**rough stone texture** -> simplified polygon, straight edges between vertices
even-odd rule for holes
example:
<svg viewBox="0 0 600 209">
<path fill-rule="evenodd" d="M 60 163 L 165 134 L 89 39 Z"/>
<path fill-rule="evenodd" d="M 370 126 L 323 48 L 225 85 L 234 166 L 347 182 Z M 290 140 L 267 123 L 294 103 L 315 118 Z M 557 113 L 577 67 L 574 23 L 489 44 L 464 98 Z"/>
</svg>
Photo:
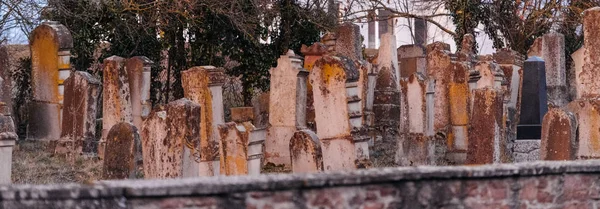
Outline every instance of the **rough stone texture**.
<svg viewBox="0 0 600 209">
<path fill-rule="evenodd" d="M 566 110 L 571 112 L 576 115 L 578 127 L 577 133 L 578 135 L 578 142 L 577 159 L 581 159 L 600 158 L 600 100 L 596 99 L 580 99 L 582 100 L 577 100 L 570 103 L 565 107 Z"/>
<path fill-rule="evenodd" d="M 12 106 L 13 108 L 12 99 L 12 77 L 10 69 L 9 57 L 8 50 L 6 45 L 0 45 L 0 78 L 2 78 L 2 86 L 0 86 L 0 101 L 5 103 L 7 108 L 9 108 L 9 113 L 12 113 Z"/>
<path fill-rule="evenodd" d="M 302 45 L 301 52 L 304 56 L 304 70 L 311 71 L 313 67 L 315 62 L 319 59 L 325 54 L 327 53 L 327 49 L 325 45 L 321 43 L 315 43 L 309 47 Z M 306 117 L 307 125 L 311 130 L 316 131 L 315 116 L 314 104 L 312 86 L 307 79 L 306 110 Z"/>
<path fill-rule="evenodd" d="M 582 71 L 579 75 L 579 85 L 578 90 L 581 90 L 580 94 L 582 98 L 591 98 L 600 96 L 600 83 L 598 79 L 600 70 L 600 59 L 597 58 L 600 56 L 600 48 L 594 46 L 600 46 L 600 38 L 597 36 L 600 31 L 600 24 L 597 23 L 600 19 L 600 7 L 595 7 L 584 11 L 584 18 L 583 28 L 584 38 L 584 63 Z"/>
<path fill-rule="evenodd" d="M 141 146 L 140 138 L 136 127 L 129 123 L 125 123 L 121 122 L 114 125 L 110 130 L 107 136 L 106 152 L 103 164 L 103 173 L 102 175 L 103 179 L 120 179 L 135 178 L 141 174 L 143 167 Z"/>
<path fill-rule="evenodd" d="M 60 104 L 62 101 L 62 95 L 59 86 L 62 86 L 62 81 L 68 77 L 69 70 L 59 73 L 60 69 L 70 69 L 70 55 L 69 51 L 73 46 L 72 37 L 68 29 L 64 26 L 55 22 L 45 22 L 36 28 L 31 34 L 30 41 L 32 64 L 31 83 L 33 100 L 29 109 L 29 121 L 27 138 L 34 139 L 40 139 L 55 140 L 60 137 Z"/>
<path fill-rule="evenodd" d="M 230 109 L 231 113 L 231 120 L 234 122 L 239 123 L 251 121 L 254 121 L 254 108 L 252 107 L 235 107 L 237 108 L 232 108 Z"/>
<path fill-rule="evenodd" d="M 265 128 L 268 126 L 269 112 L 269 97 L 270 93 L 268 92 L 264 92 L 255 98 L 252 102 L 254 109 L 254 119 L 253 124 L 258 128 Z"/>
<path fill-rule="evenodd" d="M 513 155 L 514 161 L 515 163 L 536 161 L 540 159 L 540 151 L 541 141 L 539 140 L 518 140 L 514 142 L 513 151 Z"/>
<path fill-rule="evenodd" d="M 447 133 L 450 124 L 450 120 L 448 92 L 449 83 L 452 77 L 450 52 L 446 50 L 447 44 L 439 42 L 437 42 L 427 46 L 428 76 L 435 81 L 434 107 L 433 108 L 435 120 L 433 126 L 434 133 Z"/>
<path fill-rule="evenodd" d="M 103 73 L 103 90 L 102 94 L 103 108 L 103 131 L 101 140 L 98 147 L 98 155 L 100 158 L 104 158 L 105 144 L 109 130 L 116 124 L 122 122 L 129 123 L 133 123 L 132 109 L 129 84 L 129 76 L 127 71 L 124 67 L 125 59 L 117 56 L 112 56 L 104 60 Z"/>
<path fill-rule="evenodd" d="M 541 150 L 541 154 L 540 158 L 543 160 L 575 160 L 577 152 L 577 122 L 575 116 L 570 112 L 556 108 L 551 108 L 544 117 L 542 127 Z"/>
<path fill-rule="evenodd" d="M 271 85 L 270 98 L 271 96 L 270 105 L 269 124 L 267 136 L 265 143 L 265 159 L 267 163 L 273 163 L 277 165 L 283 165 L 290 166 L 289 140 L 296 130 L 296 111 L 297 75 L 302 69 L 302 62 L 300 57 L 295 56 L 294 52 L 290 50 L 286 55 L 282 55 L 278 60 L 277 67 L 270 70 L 271 78 Z"/>
<path fill-rule="evenodd" d="M 88 185 L 8 185 L 0 186 L 2 200 L 0 206 L 7 208 L 168 208 L 255 208 L 259 209 L 276 208 L 308 209 L 327 208 L 495 208 L 593 208 L 598 204 L 599 182 L 597 175 L 600 170 L 599 161 L 579 161 L 575 162 L 546 162 L 470 167 L 412 167 L 365 170 L 344 173 L 277 175 L 183 179 L 177 180 L 129 181 L 103 181 Z"/>
<path fill-rule="evenodd" d="M 403 95 L 406 99 L 406 103 L 407 109 L 403 111 L 407 118 L 408 126 L 399 141 L 398 148 L 398 155 L 397 164 L 404 166 L 426 165 L 428 161 L 426 160 L 428 154 L 427 150 L 428 144 L 425 136 L 428 126 L 427 122 L 426 89 L 427 81 L 425 80 L 425 76 L 419 73 L 415 73 L 406 80 L 401 81 Z"/>
<path fill-rule="evenodd" d="M 149 114 L 151 108 L 150 93 L 150 82 L 151 84 L 150 75 L 150 65 L 154 63 L 146 57 L 142 56 L 137 56 L 126 60 L 125 67 L 128 75 L 132 108 L 133 124 L 137 127 L 142 127 L 142 122 L 145 117 Z"/>
<path fill-rule="evenodd" d="M 469 137 L 467 128 L 470 121 L 469 116 L 471 93 L 468 85 L 469 69 L 465 62 L 453 62 L 451 66 L 452 72 L 452 76 L 448 90 L 450 121 L 452 128 L 452 134 L 447 136 L 448 144 L 450 152 L 465 153 L 468 147 L 468 141 Z"/>
<path fill-rule="evenodd" d="M 318 138 L 316 134 L 310 130 L 301 130 L 296 132 L 290 140 L 290 148 L 292 167 L 292 173 L 312 173 L 316 172 L 323 171 L 323 159 L 321 147 L 321 143 Z"/>
<path fill-rule="evenodd" d="M 10 114 L 10 108 L 5 105 L 7 104 L 0 102 L 0 169 L 0 184 L 11 184 L 12 164 L 12 154 L 13 148 L 18 137 L 15 131 L 14 122 Z"/>
<path fill-rule="evenodd" d="M 571 70 L 575 75 L 575 80 L 573 86 L 572 84 L 570 90 L 575 89 L 576 93 L 576 97 L 572 97 L 572 100 L 581 99 L 582 97 L 583 89 L 580 88 L 585 88 L 585 87 L 582 82 L 581 84 L 581 79 L 580 77 L 583 70 L 583 66 L 585 62 L 584 59 L 585 48 L 581 47 L 571 55 L 571 57 L 573 61 L 573 65 Z"/>
<path fill-rule="evenodd" d="M 523 81 L 522 72 L 524 61 L 524 56 L 513 50 L 506 48 L 500 50 L 494 54 L 494 58 L 498 63 L 506 79 L 506 91 L 504 92 L 505 108 L 504 114 L 506 119 L 507 135 L 508 141 L 512 143 L 516 140 L 517 134 L 517 125 L 519 124 L 521 108 L 522 82 Z"/>
<path fill-rule="evenodd" d="M 347 102 L 346 84 L 357 81 L 358 79 L 358 71 L 351 61 L 336 57 L 330 56 L 324 56 L 316 62 L 310 74 L 309 79 L 313 87 L 314 104 L 316 115 L 315 119 L 318 131 L 317 134 L 322 143 L 324 170 L 350 170 L 356 168 L 355 163 L 356 156 L 353 141 L 351 134 L 351 128 L 348 116 L 349 112 Z"/>
<path fill-rule="evenodd" d="M 492 88 L 486 88 L 484 89 L 477 89 L 473 91 L 473 98 L 474 102 L 471 117 L 472 121 L 469 130 L 469 139 L 467 155 L 467 164 L 488 164 L 502 162 L 507 162 L 511 158 L 508 154 L 507 144 L 503 129 L 503 101 L 502 92 Z"/>
<path fill-rule="evenodd" d="M 75 149 L 67 151 L 72 155 L 87 154 L 95 154 L 98 149 L 98 141 L 96 138 L 96 120 L 98 101 L 101 89 L 101 81 L 86 72 L 78 71 L 73 73 L 64 83 L 65 89 L 65 98 L 64 100 L 61 140 L 66 140 Z"/>
<path fill-rule="evenodd" d="M 200 120 L 200 176 L 209 176 L 218 175 L 219 171 L 219 134 L 217 125 L 225 123 L 222 91 L 222 87 L 224 79 L 223 69 L 216 68 L 212 66 L 203 66 L 201 67 L 194 67 L 186 71 L 182 72 L 182 84 L 184 91 L 184 97 L 193 102 L 200 104 L 201 107 Z"/>
<path fill-rule="evenodd" d="M 401 78 L 408 78 L 413 74 L 418 72 L 419 73 L 426 74 L 426 67 L 427 63 L 426 56 L 426 50 L 424 46 L 416 44 L 418 45 L 403 45 L 397 48 L 397 52 L 399 63 L 400 74 Z"/>
<path fill-rule="evenodd" d="M 346 22 L 341 25 L 337 27 L 335 33 L 337 34 L 337 38 L 335 47 L 335 51 L 338 56 L 343 56 L 353 60 L 363 60 L 362 51 L 362 43 L 360 31 L 360 27 L 350 22 Z"/>
<path fill-rule="evenodd" d="M 218 126 L 220 134 L 220 173 L 223 175 L 247 175 L 248 173 L 247 159 L 248 141 L 248 132 L 244 126 L 245 125 L 237 125 L 236 123 L 230 122 L 231 123 L 221 124 Z"/>
<path fill-rule="evenodd" d="M 565 63 L 566 63 L 565 50 L 565 42 L 563 34 L 551 32 L 537 39 L 534 44 L 529 50 L 528 54 L 530 57 L 535 56 L 541 57 L 545 61 L 546 77 L 546 81 L 548 88 L 548 102 L 550 107 L 561 107 L 567 104 L 569 101 L 568 82 Z"/>
</svg>

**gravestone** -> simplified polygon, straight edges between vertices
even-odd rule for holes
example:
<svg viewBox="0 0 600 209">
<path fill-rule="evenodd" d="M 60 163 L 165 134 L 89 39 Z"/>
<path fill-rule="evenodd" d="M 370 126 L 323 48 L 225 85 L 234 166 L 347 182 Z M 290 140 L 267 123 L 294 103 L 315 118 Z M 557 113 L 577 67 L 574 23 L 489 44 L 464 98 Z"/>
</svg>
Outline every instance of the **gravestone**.
<svg viewBox="0 0 600 209">
<path fill-rule="evenodd" d="M 290 166 L 289 140 L 296 130 L 296 97 L 298 81 L 297 75 L 302 68 L 302 60 L 298 57 L 290 50 L 287 54 L 280 57 L 276 68 L 272 68 L 270 72 L 271 76 L 270 106 L 269 123 L 270 125 L 267 132 L 267 138 L 265 142 L 265 157 L 266 163 L 272 163 L 276 165 L 281 165 Z"/>
<path fill-rule="evenodd" d="M 167 111 L 165 106 L 158 106 L 153 109 L 143 123 L 141 135 L 143 153 L 144 179 L 174 178 L 181 177 L 180 157 L 170 157 L 175 152 L 180 153 L 179 148 L 182 142 L 172 141 L 168 137 Z M 173 149 L 173 151 L 168 152 L 169 149 Z"/>
<path fill-rule="evenodd" d="M 547 76 L 546 75 L 547 92 L 548 96 L 547 100 L 549 107 L 561 107 L 567 104 L 569 101 L 568 82 L 565 63 L 566 63 L 565 50 L 565 40 L 564 35 L 555 32 L 551 32 L 535 40 L 535 42 L 528 52 L 528 57 L 537 56 L 545 61 L 545 69 Z"/>
<path fill-rule="evenodd" d="M 327 49 L 325 45 L 317 42 L 310 46 L 310 47 L 303 45 L 300 52 L 304 55 L 304 70 L 311 71 L 313 67 L 315 62 L 327 53 Z M 315 119 L 315 112 L 313 102 L 312 86 L 307 80 L 306 113 L 306 117 L 307 125 L 311 130 L 316 131 Z"/>
<path fill-rule="evenodd" d="M 402 166 L 410 166 L 423 165 L 427 164 L 427 141 L 425 135 L 427 128 L 427 107 L 426 94 L 427 82 L 425 76 L 420 73 L 415 73 L 406 80 L 401 81 L 403 94 L 406 98 L 406 101 L 411 101 L 406 103 L 407 108 L 404 112 L 406 116 L 408 125 L 406 132 L 399 142 L 399 152 L 397 163 Z"/>
<path fill-rule="evenodd" d="M 469 128 L 469 139 L 467 155 L 467 164 L 490 164 L 494 163 L 507 162 L 510 157 L 508 153 L 506 137 L 504 137 L 503 124 L 503 97 L 501 91 L 490 87 L 482 89 L 477 89 L 473 91 L 473 109 L 471 115 L 471 125 Z"/>
<path fill-rule="evenodd" d="M 70 61 L 70 50 L 73 46 L 72 36 L 66 27 L 56 22 L 45 22 L 33 30 L 30 37 L 30 42 L 32 66 L 31 78 L 32 96 L 32 100 L 29 107 L 29 116 L 27 134 L 27 138 L 32 139 L 40 139 L 55 140 L 60 137 L 61 113 L 61 106 L 63 98 L 63 81 L 68 78 L 71 70 Z"/>
<path fill-rule="evenodd" d="M 262 129 L 266 128 L 268 126 L 269 112 L 269 92 L 264 92 L 259 95 L 254 99 L 253 99 L 252 103 L 254 110 L 254 119 L 253 123 L 257 128 Z"/>
<path fill-rule="evenodd" d="M 141 145 L 140 138 L 136 127 L 129 123 L 125 123 L 121 122 L 114 125 L 108 133 L 106 140 L 106 151 L 103 166 L 102 179 L 133 179 L 140 176 L 143 168 Z"/>
<path fill-rule="evenodd" d="M 577 121 L 573 113 L 557 108 L 551 108 L 544 117 L 542 126 L 541 149 L 541 160 L 575 160 L 577 153 Z"/>
<path fill-rule="evenodd" d="M 102 122 L 103 127 L 102 138 L 98 146 L 98 156 L 102 159 L 104 155 L 106 139 L 109 131 L 115 124 L 123 122 L 128 123 L 133 123 L 132 110 L 128 73 L 124 66 L 126 60 L 117 56 L 112 56 L 105 59 L 103 65 L 103 90 L 102 88 L 103 114 Z"/>
<path fill-rule="evenodd" d="M 88 155 L 93 155 L 97 153 L 98 149 L 98 141 L 96 138 L 96 120 L 98 101 L 101 91 L 101 81 L 86 72 L 80 71 L 76 71 L 64 82 L 65 90 L 61 138 L 60 145 L 71 147 L 67 152 L 73 155 L 78 155 L 82 153 Z"/>
<path fill-rule="evenodd" d="M 324 170 L 352 170 L 356 168 L 355 161 L 356 157 L 355 148 L 351 134 L 351 127 L 349 119 L 348 100 L 345 84 L 358 81 L 359 71 L 351 60 L 330 56 L 325 56 L 316 62 L 310 74 L 309 79 L 313 87 L 314 104 L 316 115 L 317 135 L 322 143 Z"/>
<path fill-rule="evenodd" d="M 292 167 L 292 173 L 311 173 L 323 171 L 323 159 L 321 147 L 320 142 L 315 133 L 310 130 L 301 130 L 296 132 L 293 136 L 290 141 L 290 148 Z"/>
<path fill-rule="evenodd" d="M 12 113 L 12 109 L 13 105 L 12 100 L 12 77 L 10 67 L 10 56 L 6 45 L 0 45 L 0 78 L 2 78 L 2 86 L 0 86 L 0 101 L 4 102 L 8 108 L 9 112 Z"/>
<path fill-rule="evenodd" d="M 452 127 L 451 134 L 447 136 L 448 138 L 448 152 L 447 156 L 453 164 L 463 164 L 466 159 L 466 152 L 468 148 L 469 137 L 468 128 L 470 121 L 469 115 L 471 95 L 468 84 L 469 72 L 469 66 L 464 62 L 452 62 L 451 66 L 452 70 L 452 76 L 448 90 L 450 121 Z"/>
<path fill-rule="evenodd" d="M 335 43 L 335 49 L 336 55 L 340 56 L 344 56 L 352 60 L 363 60 L 362 47 L 362 43 L 360 31 L 360 27 L 357 25 L 350 22 L 345 22 L 336 28 L 335 34 L 337 35 L 337 39 Z"/>
<path fill-rule="evenodd" d="M 210 66 L 205 66 L 201 67 L 194 67 L 186 71 L 182 72 L 182 84 L 184 91 L 184 97 L 193 102 L 200 104 L 201 108 L 200 121 L 200 176 L 214 176 L 219 175 L 220 166 L 219 163 L 219 139 L 218 124 L 225 123 L 224 115 L 223 96 L 223 91 L 222 87 L 225 77 L 223 70 Z"/>
<path fill-rule="evenodd" d="M 11 184 L 12 164 L 13 148 L 18 138 L 17 134 L 15 132 L 14 122 L 10 114 L 9 109 L 4 103 L 0 102 L 0 166 L 0 184 L 4 185 L 7 184 Z"/>
<path fill-rule="evenodd" d="M 267 132 L 265 128 L 260 129 L 258 128 L 254 128 L 256 129 L 249 131 L 248 148 L 247 154 L 248 156 L 247 160 L 248 164 L 248 175 L 254 175 L 252 176 L 260 175 L 262 166 L 264 161 L 264 142 L 267 136 Z"/>
<path fill-rule="evenodd" d="M 233 122 L 229 122 L 231 123 L 221 124 L 218 126 L 220 134 L 220 173 L 223 175 L 247 175 L 248 173 L 247 153 L 248 147 L 248 134 L 249 134 L 244 125 L 238 125 Z"/>
<path fill-rule="evenodd" d="M 584 59 L 584 55 L 585 49 L 583 46 L 580 48 L 571 55 L 572 61 L 573 59 L 572 66 L 572 70 L 575 75 L 575 80 L 573 85 L 570 86 L 572 90 L 574 86 L 575 92 L 576 92 L 575 97 L 572 97 L 573 99 L 574 100 L 582 98 L 581 92 L 582 94 L 583 90 L 584 89 L 579 89 L 584 87 L 584 85 L 582 85 L 580 76 L 582 71 L 583 71 L 583 66 L 585 62 Z"/>
<path fill-rule="evenodd" d="M 521 100 L 521 111 L 519 123 L 517 130 L 517 139 L 540 139 L 541 135 L 541 123 L 545 114 L 548 109 L 546 91 L 545 65 L 543 60 L 538 57 L 530 57 L 524 64 L 522 90 L 522 98 L 528 98 Z"/>
<path fill-rule="evenodd" d="M 427 22 L 425 19 L 419 18 L 414 18 L 414 43 L 417 45 L 424 45 L 427 43 L 428 35 L 428 29 Z"/>
<path fill-rule="evenodd" d="M 137 127 L 142 127 L 142 122 L 145 117 L 149 114 L 152 105 L 150 100 L 151 70 L 151 65 L 153 62 L 146 57 L 142 56 L 137 56 L 126 60 L 125 68 L 127 69 L 129 81 L 130 92 L 132 107 L 133 124 Z"/>
<path fill-rule="evenodd" d="M 594 7 L 596 8 L 589 9 L 584 12 L 584 25 L 583 29 L 584 37 L 584 64 L 581 72 L 579 75 L 579 79 L 578 83 L 581 84 L 578 89 L 582 98 L 591 98 L 600 96 L 600 82 L 598 79 L 600 76 L 600 59 L 597 58 L 600 56 L 600 49 L 596 47 L 600 45 L 600 39 L 597 35 L 600 30 L 600 25 L 596 24 L 599 19 L 600 21 L 600 7 Z"/>
<path fill-rule="evenodd" d="M 426 56 L 426 50 L 424 46 L 416 44 L 417 45 L 404 45 L 400 46 L 397 50 L 398 59 L 399 63 L 400 75 L 401 78 L 407 78 L 415 73 L 419 73 L 426 74 L 426 67 L 427 63 Z"/>
<path fill-rule="evenodd" d="M 428 77 L 433 81 L 435 81 L 434 92 L 434 103 L 433 107 L 434 115 L 433 114 L 434 120 L 433 129 L 434 133 L 443 132 L 448 132 L 450 121 L 448 91 L 449 84 L 452 72 L 449 70 L 451 65 L 451 59 L 448 45 L 440 42 L 436 42 L 427 46 Z"/>
</svg>

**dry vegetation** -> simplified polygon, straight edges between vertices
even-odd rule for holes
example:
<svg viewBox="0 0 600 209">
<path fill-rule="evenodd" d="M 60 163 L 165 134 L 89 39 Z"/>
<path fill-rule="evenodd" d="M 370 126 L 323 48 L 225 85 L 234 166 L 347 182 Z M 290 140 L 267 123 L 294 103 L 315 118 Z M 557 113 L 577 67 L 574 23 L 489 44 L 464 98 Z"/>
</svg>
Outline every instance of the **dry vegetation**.
<svg viewBox="0 0 600 209">
<path fill-rule="evenodd" d="M 14 184 L 48 184 L 71 183 L 90 183 L 100 178 L 102 169 L 102 161 L 81 157 L 77 157 L 73 163 L 69 163 L 65 157 L 51 154 L 48 150 L 48 143 L 43 141 L 22 141 L 18 142 L 13 151 L 12 180 Z"/>
</svg>

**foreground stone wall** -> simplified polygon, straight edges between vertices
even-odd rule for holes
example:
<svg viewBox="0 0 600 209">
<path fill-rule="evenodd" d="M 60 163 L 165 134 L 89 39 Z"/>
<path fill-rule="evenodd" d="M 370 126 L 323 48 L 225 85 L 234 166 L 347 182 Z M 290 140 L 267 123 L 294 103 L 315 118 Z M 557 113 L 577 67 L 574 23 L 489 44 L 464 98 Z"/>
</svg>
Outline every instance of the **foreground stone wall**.
<svg viewBox="0 0 600 209">
<path fill-rule="evenodd" d="M 357 208 L 550 208 L 596 208 L 600 201 L 600 161 L 542 162 L 522 164 L 509 164 L 474 167 L 412 167 L 371 170 L 363 170 L 341 173 L 294 175 L 267 175 L 255 177 L 223 177 L 170 180 L 130 181 L 104 181 L 89 185 L 48 185 L 32 186 L 26 185 L 0 186 L 0 208 L 195 208 Z"/>
</svg>

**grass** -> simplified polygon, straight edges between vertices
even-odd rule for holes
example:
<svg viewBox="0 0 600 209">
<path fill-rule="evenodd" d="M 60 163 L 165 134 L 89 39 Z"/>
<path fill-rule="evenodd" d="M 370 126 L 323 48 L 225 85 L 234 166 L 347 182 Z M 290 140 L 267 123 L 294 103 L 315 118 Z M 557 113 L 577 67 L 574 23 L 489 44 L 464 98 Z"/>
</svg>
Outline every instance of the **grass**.
<svg viewBox="0 0 600 209">
<path fill-rule="evenodd" d="M 100 179 L 102 170 L 102 161 L 90 158 L 85 158 L 81 156 L 77 156 L 72 163 L 68 161 L 66 157 L 52 154 L 48 149 L 48 142 L 44 141 L 34 141 L 20 140 L 15 146 L 13 150 L 12 173 L 12 180 L 14 184 L 49 184 L 72 183 L 90 183 Z"/>
</svg>

